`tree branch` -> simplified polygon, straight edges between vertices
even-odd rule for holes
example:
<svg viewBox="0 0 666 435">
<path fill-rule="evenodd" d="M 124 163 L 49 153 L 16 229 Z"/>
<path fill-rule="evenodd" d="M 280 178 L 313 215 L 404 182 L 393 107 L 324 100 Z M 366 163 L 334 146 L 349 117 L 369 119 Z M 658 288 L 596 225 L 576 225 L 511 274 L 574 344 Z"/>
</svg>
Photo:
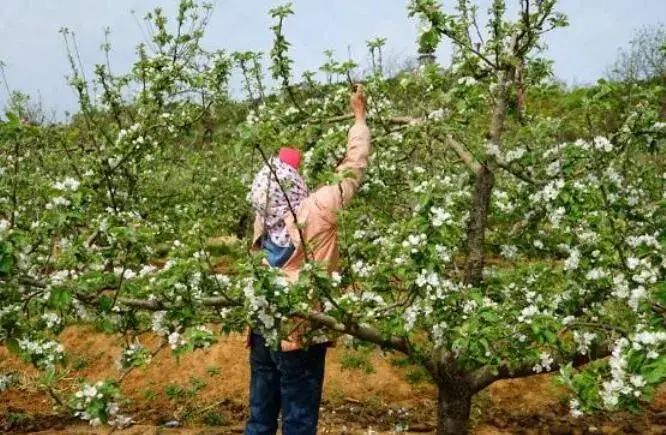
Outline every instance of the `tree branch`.
<svg viewBox="0 0 666 435">
<path fill-rule="evenodd" d="M 468 151 L 464 145 L 454 139 L 450 136 L 447 136 L 445 140 L 438 138 L 442 143 L 451 147 L 465 164 L 469 167 L 471 171 L 477 174 L 481 171 L 482 164 L 474 157 L 472 153 Z M 408 116 L 402 116 L 386 118 L 385 121 L 394 125 L 417 125 L 425 123 L 429 120 L 429 115 L 424 118 L 419 118 Z M 350 115 L 343 115 L 322 120 L 325 122 L 341 122 L 352 118 Z"/>
<path fill-rule="evenodd" d="M 502 163 L 496 160 L 495 159 L 495 164 L 500 168 L 519 179 L 529 184 L 535 185 L 539 184 L 537 182 L 523 172 L 519 171 L 507 164 Z"/>
<path fill-rule="evenodd" d="M 314 323 L 322 325 L 331 330 L 347 334 L 363 340 L 407 354 L 411 353 L 406 340 L 402 337 L 390 336 L 386 337 L 376 330 L 368 326 L 359 325 L 355 323 L 349 323 L 345 324 L 339 322 L 334 318 L 323 313 L 311 313 L 307 314 L 297 315 Z"/>
<path fill-rule="evenodd" d="M 479 392 L 497 380 L 506 379 L 513 379 L 532 376 L 536 374 L 532 366 L 523 366 L 516 369 L 504 364 L 497 367 L 485 366 L 467 374 L 466 379 L 470 387 L 473 392 Z M 541 374 L 552 373 L 559 370 L 563 366 L 571 362 L 575 368 L 606 357 L 610 355 L 610 351 L 607 347 L 602 346 L 595 355 L 586 356 L 588 355 L 560 356 L 551 366 L 550 370 L 542 372 Z"/>
<path fill-rule="evenodd" d="M 448 134 L 444 140 L 438 137 L 436 138 L 445 145 L 450 147 L 468 167 L 473 173 L 478 174 L 481 172 L 483 166 L 463 144 L 457 141 L 449 135 Z"/>
<path fill-rule="evenodd" d="M 409 355 L 409 347 L 405 338 L 392 336 L 387 337 L 383 336 L 380 332 L 370 327 L 356 324 L 351 322 L 344 324 L 339 322 L 334 318 L 323 313 L 314 312 L 306 314 L 302 313 L 294 316 L 302 318 L 323 326 L 331 330 L 351 335 L 362 340 L 366 341 L 404 353 Z M 176 307 L 179 305 L 162 303 L 164 302 L 127 298 L 119 298 L 119 302 L 128 307 L 150 311 L 161 311 Z M 213 308 L 239 306 L 240 303 L 231 302 L 221 297 L 203 298 L 200 305 Z"/>
<path fill-rule="evenodd" d="M 176 304 L 170 304 L 155 300 L 149 300 L 130 298 L 119 298 L 118 302 L 123 305 L 128 307 L 150 311 L 161 311 L 172 308 L 180 306 Z M 224 297 L 210 297 L 200 299 L 200 304 L 206 307 L 214 308 L 235 307 L 241 306 L 240 301 L 231 301 Z M 79 294 L 74 296 L 78 298 Z"/>
</svg>

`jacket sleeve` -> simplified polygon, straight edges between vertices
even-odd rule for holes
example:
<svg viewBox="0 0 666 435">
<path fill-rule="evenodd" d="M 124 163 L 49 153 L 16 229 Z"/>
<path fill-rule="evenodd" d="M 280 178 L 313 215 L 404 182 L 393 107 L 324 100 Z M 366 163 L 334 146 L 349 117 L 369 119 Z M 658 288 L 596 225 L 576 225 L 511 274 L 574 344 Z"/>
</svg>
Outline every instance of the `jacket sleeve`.
<svg viewBox="0 0 666 435">
<path fill-rule="evenodd" d="M 318 206 L 328 212 L 334 212 L 348 204 L 361 184 L 368 162 L 369 157 L 371 150 L 371 138 L 370 131 L 367 125 L 364 121 L 356 121 L 349 131 L 346 155 L 341 164 L 336 169 L 336 173 L 343 179 L 337 184 L 324 186 L 316 191 L 313 195 L 314 199 Z"/>
</svg>

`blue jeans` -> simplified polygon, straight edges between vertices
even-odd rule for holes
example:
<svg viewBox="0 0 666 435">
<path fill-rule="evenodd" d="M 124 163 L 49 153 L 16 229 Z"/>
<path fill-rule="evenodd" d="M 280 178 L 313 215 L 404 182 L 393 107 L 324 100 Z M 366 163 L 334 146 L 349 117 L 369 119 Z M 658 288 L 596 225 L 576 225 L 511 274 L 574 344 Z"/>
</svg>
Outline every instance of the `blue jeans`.
<svg viewBox="0 0 666 435">
<path fill-rule="evenodd" d="M 250 391 L 250 412 L 244 435 L 275 435 L 278 427 L 278 414 L 282 411 L 282 434 L 287 435 L 316 435 L 324 374 L 325 359 L 327 344 L 314 345 L 305 350 L 299 350 L 287 352 L 274 351 L 266 347 L 264 337 L 252 333 L 250 359 L 251 370 Z"/>
</svg>

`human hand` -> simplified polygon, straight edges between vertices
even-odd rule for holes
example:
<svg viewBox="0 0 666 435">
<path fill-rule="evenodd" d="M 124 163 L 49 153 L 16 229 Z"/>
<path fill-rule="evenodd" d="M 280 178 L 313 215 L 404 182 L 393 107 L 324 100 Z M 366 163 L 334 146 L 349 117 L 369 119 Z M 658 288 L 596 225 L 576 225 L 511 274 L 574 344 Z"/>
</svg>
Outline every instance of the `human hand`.
<svg viewBox="0 0 666 435">
<path fill-rule="evenodd" d="M 351 108 L 353 113 L 356 120 L 364 120 L 366 115 L 366 97 L 361 84 L 357 84 L 355 91 L 351 96 L 350 101 Z"/>
<path fill-rule="evenodd" d="M 280 350 L 283 352 L 289 352 L 298 350 L 302 349 L 302 345 L 298 342 L 287 340 L 282 340 L 281 343 Z"/>
</svg>

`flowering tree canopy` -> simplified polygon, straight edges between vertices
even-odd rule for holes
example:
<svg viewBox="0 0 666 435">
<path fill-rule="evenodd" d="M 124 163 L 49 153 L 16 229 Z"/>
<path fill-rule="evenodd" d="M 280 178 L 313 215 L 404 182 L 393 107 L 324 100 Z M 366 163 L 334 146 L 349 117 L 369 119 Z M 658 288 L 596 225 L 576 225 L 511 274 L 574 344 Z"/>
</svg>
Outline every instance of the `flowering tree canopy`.
<svg viewBox="0 0 666 435">
<path fill-rule="evenodd" d="M 66 325 L 84 321 L 126 337 L 117 379 L 85 384 L 67 400 L 51 389 L 56 405 L 92 423 L 129 424 L 117 407 L 118 383 L 166 347 L 177 354 L 210 346 L 216 340 L 215 323 L 225 334 L 252 326 L 276 346 L 281 336 L 280 319 L 297 316 L 329 330 L 408 355 L 426 367 L 439 388 L 439 433 L 465 431 L 472 396 L 497 380 L 559 370 L 572 395 L 571 413 L 639 407 L 666 377 L 666 184 L 664 86 L 659 83 L 600 83 L 588 89 L 566 91 L 553 82 L 549 62 L 542 57 L 540 35 L 567 24 L 553 0 L 523 0 L 516 20 L 508 19 L 504 0 L 493 1 L 485 27 L 479 25 L 476 6 L 463 0 L 449 13 L 434 0 L 411 0 L 408 12 L 423 24 L 418 52 L 431 53 L 444 40 L 456 48 L 450 68 L 424 61 L 420 68 L 385 77 L 381 57 L 383 37 L 369 42 L 374 68 L 365 78 L 374 151 L 358 200 L 338 216 L 342 268 L 331 276 L 309 261 L 295 284 L 289 286 L 278 270 L 266 268 L 240 244 L 214 244 L 210 238 L 233 234 L 246 236 L 252 215 L 245 199 L 253 176 L 274 149 L 296 143 L 304 150 L 304 174 L 311 187 L 338 180 L 332 169 L 344 154 L 349 86 L 357 65 L 328 57 L 321 82 L 313 71 L 295 80 L 283 28 L 293 11 L 290 5 L 273 9 L 275 43 L 267 59 L 261 53 L 209 51 L 200 45 L 211 6 L 182 0 L 173 31 L 159 8 L 146 17 L 155 31 L 138 49 L 138 59 L 128 74 L 114 76 L 108 63 L 97 65 L 88 80 L 77 60 L 75 37 L 65 28 L 62 32 L 73 70 L 69 79 L 79 98 L 80 110 L 68 125 L 30 125 L 12 111 L 0 125 L 0 343 L 47 373 L 62 371 L 66 351 L 56 338 Z M 248 99 L 240 104 L 229 97 L 229 80 L 234 71 L 240 72 Z M 164 339 L 158 349 L 146 349 L 135 337 L 148 328 Z M 269 60 L 274 90 L 263 76 L 263 61 Z M 323 301 L 324 312 L 311 312 L 311 300 Z M 0 390 L 10 380 L 0 375 Z"/>
</svg>

